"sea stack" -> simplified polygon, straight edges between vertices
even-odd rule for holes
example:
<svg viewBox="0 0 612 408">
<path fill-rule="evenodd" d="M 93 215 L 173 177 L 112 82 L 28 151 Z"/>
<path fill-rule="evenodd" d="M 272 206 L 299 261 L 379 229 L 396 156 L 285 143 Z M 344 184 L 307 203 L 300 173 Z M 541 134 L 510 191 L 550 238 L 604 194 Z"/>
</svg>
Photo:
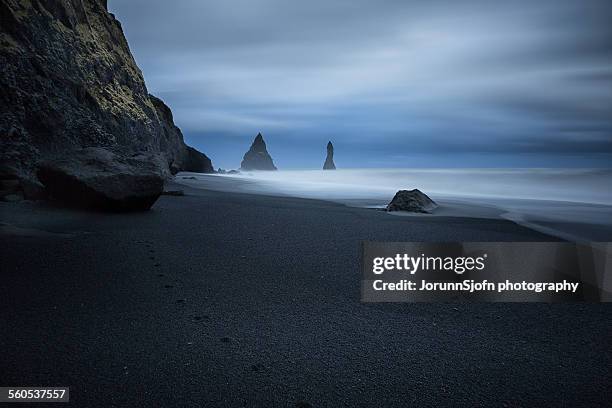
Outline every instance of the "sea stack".
<svg viewBox="0 0 612 408">
<path fill-rule="evenodd" d="M 267 151 L 266 145 L 262 135 L 258 133 L 253 142 L 249 150 L 245 154 L 241 163 L 241 170 L 277 170 L 270 155 Z"/>
<path fill-rule="evenodd" d="M 327 155 L 323 168 L 325 170 L 335 170 L 336 168 L 333 159 L 334 150 L 333 145 L 331 141 L 329 141 L 327 145 Z"/>
</svg>

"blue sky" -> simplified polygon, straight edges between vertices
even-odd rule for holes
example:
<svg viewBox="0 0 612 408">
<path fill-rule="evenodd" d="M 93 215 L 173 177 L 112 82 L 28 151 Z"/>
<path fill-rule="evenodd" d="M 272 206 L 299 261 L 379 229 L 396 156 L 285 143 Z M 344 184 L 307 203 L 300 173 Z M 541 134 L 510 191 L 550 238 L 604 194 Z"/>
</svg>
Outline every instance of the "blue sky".
<svg viewBox="0 0 612 408">
<path fill-rule="evenodd" d="M 261 131 L 278 168 L 321 168 L 328 139 L 334 141 L 337 167 L 608 167 L 612 157 L 612 5 L 609 1 L 412 1 L 312 0 L 305 2 L 278 0 L 173 1 L 111 0 L 108 7 L 121 21 L 133 54 L 142 70 L 150 92 L 162 98 L 170 106 L 187 142 L 210 156 L 215 167 L 236 168 L 255 135 Z"/>
</svg>

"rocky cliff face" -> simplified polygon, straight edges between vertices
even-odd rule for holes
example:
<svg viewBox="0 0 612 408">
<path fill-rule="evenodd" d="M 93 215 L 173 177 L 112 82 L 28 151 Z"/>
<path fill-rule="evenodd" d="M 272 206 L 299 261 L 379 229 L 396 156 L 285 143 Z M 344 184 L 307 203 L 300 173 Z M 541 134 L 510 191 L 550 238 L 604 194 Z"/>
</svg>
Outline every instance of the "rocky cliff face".
<svg viewBox="0 0 612 408">
<path fill-rule="evenodd" d="M 330 140 L 327 145 L 327 154 L 326 159 L 324 163 L 323 169 L 326 170 L 335 170 L 336 168 L 335 164 L 333 160 L 334 150 L 333 144 L 332 144 Z"/>
<path fill-rule="evenodd" d="M 213 172 L 210 160 L 203 154 L 185 145 L 181 131 L 175 126 L 170 109 L 159 99 L 148 93 L 142 74 L 131 54 L 120 24 L 107 9 L 106 0 L 0 0 L 0 89 L 0 178 L 35 179 L 37 164 L 46 158 L 84 147 L 104 147 L 126 155 L 143 153 L 160 155 L 164 173 L 182 170 L 204 172 Z"/>
<path fill-rule="evenodd" d="M 277 170 L 270 155 L 267 151 L 266 145 L 262 135 L 258 133 L 253 142 L 250 148 L 244 156 L 243 160 L 241 163 L 241 169 L 246 170 Z"/>
</svg>

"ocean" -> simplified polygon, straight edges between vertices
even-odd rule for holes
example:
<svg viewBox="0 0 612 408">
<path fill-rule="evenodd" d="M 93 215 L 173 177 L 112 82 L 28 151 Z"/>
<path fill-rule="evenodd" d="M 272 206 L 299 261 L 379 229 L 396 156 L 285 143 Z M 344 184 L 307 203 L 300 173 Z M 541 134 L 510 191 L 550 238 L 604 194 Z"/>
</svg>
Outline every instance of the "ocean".
<svg viewBox="0 0 612 408">
<path fill-rule="evenodd" d="M 179 180 L 193 186 L 220 190 L 327 200 L 358 207 L 384 208 L 398 190 L 418 188 L 440 204 L 440 215 L 485 217 L 498 216 L 571 240 L 597 240 L 601 237 L 609 236 L 612 229 L 612 169 L 403 169 L 346 169 L 330 171 L 314 170 L 251 171 L 230 175 L 203 175 L 183 173 L 179 176 L 195 176 L 198 180 Z"/>
</svg>

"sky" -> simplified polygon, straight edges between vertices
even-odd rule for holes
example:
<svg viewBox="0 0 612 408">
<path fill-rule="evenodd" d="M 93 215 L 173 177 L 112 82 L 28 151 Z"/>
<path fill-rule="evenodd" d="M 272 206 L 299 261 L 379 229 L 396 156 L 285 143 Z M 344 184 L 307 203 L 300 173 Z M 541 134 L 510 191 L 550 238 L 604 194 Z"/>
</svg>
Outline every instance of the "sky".
<svg viewBox="0 0 612 408">
<path fill-rule="evenodd" d="M 261 131 L 276 165 L 281 169 L 322 168 L 328 139 L 335 145 L 335 161 L 338 168 L 375 167 L 612 167 L 612 3 L 608 0 L 427 1 L 393 0 L 222 0 L 127 1 L 109 0 L 109 9 L 121 22 L 134 57 L 143 72 L 149 92 L 163 99 L 170 107 L 187 143 L 208 154 L 216 168 L 236 169 L 255 135 Z"/>
</svg>

